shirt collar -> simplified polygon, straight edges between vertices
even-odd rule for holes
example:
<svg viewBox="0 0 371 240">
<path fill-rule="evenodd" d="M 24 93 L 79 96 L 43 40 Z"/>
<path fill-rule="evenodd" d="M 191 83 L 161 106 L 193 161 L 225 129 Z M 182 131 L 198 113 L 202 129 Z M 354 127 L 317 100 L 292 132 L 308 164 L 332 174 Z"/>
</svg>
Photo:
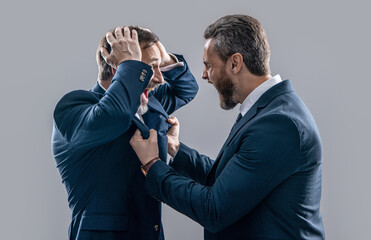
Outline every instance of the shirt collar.
<svg viewBox="0 0 371 240">
<path fill-rule="evenodd" d="M 266 81 L 261 84 L 250 93 L 239 107 L 239 111 L 243 117 L 258 100 L 265 92 L 275 85 L 281 82 L 282 82 L 282 80 L 279 74 L 278 74 Z"/>
</svg>

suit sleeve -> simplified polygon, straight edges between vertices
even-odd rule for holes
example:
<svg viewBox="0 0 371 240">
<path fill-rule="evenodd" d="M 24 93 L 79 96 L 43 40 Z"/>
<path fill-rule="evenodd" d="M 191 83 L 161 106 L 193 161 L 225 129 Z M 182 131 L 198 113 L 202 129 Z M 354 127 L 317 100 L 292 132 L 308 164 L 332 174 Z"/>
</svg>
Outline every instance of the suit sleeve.
<svg viewBox="0 0 371 240">
<path fill-rule="evenodd" d="M 207 175 L 213 165 L 214 161 L 207 156 L 201 154 L 185 145 L 182 142 L 175 157 L 168 163 L 172 168 L 179 173 L 188 178 L 190 178 L 199 183 L 204 184 Z"/>
<path fill-rule="evenodd" d="M 179 55 L 175 55 L 179 60 L 184 62 L 184 66 L 175 68 L 169 71 L 162 73 L 164 78 L 167 81 L 158 88 L 153 91 L 153 94 L 162 105 L 164 109 L 169 115 L 179 108 L 190 102 L 196 95 L 198 91 L 198 85 L 187 64 L 183 56 Z"/>
<path fill-rule="evenodd" d="M 160 161 L 156 162 L 150 169 L 147 176 L 146 185 L 147 190 L 150 194 L 164 202 L 176 210 L 190 217 L 211 232 L 218 232 L 231 225 L 246 215 L 269 193 L 278 185 L 291 175 L 297 168 L 300 161 L 300 142 L 297 127 L 290 118 L 282 116 L 272 116 L 261 120 L 258 124 L 252 125 L 245 131 L 240 147 L 226 165 L 216 180 L 213 186 L 205 186 L 181 175 L 169 166 Z"/>
<path fill-rule="evenodd" d="M 148 65 L 138 61 L 133 61 L 129 60 L 120 64 L 109 88 L 101 99 L 97 97 L 92 93 L 88 91 L 74 91 L 64 96 L 58 103 L 54 112 L 54 121 L 59 131 L 70 145 L 70 148 L 86 149 L 109 142 L 121 135 L 129 129 L 132 118 L 135 114 L 140 104 L 140 95 L 144 90 L 148 83 L 152 75 L 152 70 Z"/>
</svg>

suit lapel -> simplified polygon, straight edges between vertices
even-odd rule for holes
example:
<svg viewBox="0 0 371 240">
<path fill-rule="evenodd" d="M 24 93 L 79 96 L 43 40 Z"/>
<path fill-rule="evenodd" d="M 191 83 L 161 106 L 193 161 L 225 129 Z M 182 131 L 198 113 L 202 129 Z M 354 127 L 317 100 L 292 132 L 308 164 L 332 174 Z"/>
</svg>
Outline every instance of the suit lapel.
<svg viewBox="0 0 371 240">
<path fill-rule="evenodd" d="M 147 113 L 143 115 L 143 118 L 149 129 L 153 129 L 157 130 L 159 153 L 160 160 L 161 159 L 165 161 L 166 161 L 167 157 L 167 151 L 168 147 L 167 134 L 168 129 L 171 127 L 171 124 L 166 121 L 169 117 L 165 110 L 163 108 L 160 102 L 151 94 L 149 97 L 148 108 L 149 108 Z"/>
<path fill-rule="evenodd" d="M 169 118 L 169 116 L 163 108 L 163 107 L 159 101 L 152 95 L 154 94 L 150 94 L 149 97 L 148 108 L 154 110 L 152 111 L 158 112 L 165 116 L 167 118 L 165 119 Z"/>
<path fill-rule="evenodd" d="M 133 118 L 134 125 L 135 124 L 140 131 L 142 136 L 143 136 L 144 139 L 148 139 L 149 137 L 149 130 L 148 126 L 147 126 L 139 119 L 135 116 Z"/>
<path fill-rule="evenodd" d="M 241 119 L 232 129 L 220 152 L 215 160 L 214 164 L 208 175 L 206 179 L 206 183 L 210 182 L 213 175 L 214 175 L 219 162 L 222 157 L 225 150 L 228 146 L 235 136 L 243 126 L 249 122 L 253 117 L 257 115 L 259 109 L 266 107 L 274 98 L 282 94 L 294 91 L 294 90 L 289 80 L 286 80 L 279 83 L 271 88 L 262 95 L 259 99 Z"/>
<path fill-rule="evenodd" d="M 106 91 L 97 83 L 99 82 L 96 82 L 95 86 L 90 90 L 97 93 L 98 93 L 102 95 L 104 95 Z"/>
<path fill-rule="evenodd" d="M 226 141 L 225 146 L 228 146 L 240 129 L 257 114 L 259 109 L 266 107 L 273 99 L 279 95 L 289 92 L 293 91 L 293 88 L 289 80 L 286 80 L 279 83 L 271 88 L 261 96 L 258 100 L 234 127 Z"/>
</svg>

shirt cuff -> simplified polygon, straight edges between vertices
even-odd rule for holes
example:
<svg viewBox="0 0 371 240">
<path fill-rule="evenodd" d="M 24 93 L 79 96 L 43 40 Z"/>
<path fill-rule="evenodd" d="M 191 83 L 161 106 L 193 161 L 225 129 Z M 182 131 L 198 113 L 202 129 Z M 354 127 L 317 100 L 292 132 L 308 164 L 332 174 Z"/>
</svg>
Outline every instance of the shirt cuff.
<svg viewBox="0 0 371 240">
<path fill-rule="evenodd" d="M 170 158 L 168 159 L 167 164 L 169 165 L 173 163 L 175 158 L 176 158 L 178 151 L 179 153 L 180 145 L 177 151 L 174 155 L 174 157 L 170 157 L 172 156 L 169 154 L 168 154 Z"/>
<path fill-rule="evenodd" d="M 174 59 L 176 62 L 176 63 L 163 67 L 160 68 L 161 73 L 162 72 L 166 72 L 171 70 L 177 67 L 181 67 L 184 66 L 184 62 L 179 62 L 178 58 L 173 54 L 169 53 L 170 57 Z"/>
</svg>

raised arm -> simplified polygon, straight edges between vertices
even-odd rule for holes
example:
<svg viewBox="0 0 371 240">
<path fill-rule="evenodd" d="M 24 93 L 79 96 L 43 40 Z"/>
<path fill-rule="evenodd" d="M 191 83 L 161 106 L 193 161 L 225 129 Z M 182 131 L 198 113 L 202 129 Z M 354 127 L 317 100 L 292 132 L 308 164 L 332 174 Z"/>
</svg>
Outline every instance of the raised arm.
<svg viewBox="0 0 371 240">
<path fill-rule="evenodd" d="M 107 39 L 112 48 L 111 54 L 106 49 L 102 49 L 102 55 L 109 64 L 117 69 L 116 73 L 113 78 L 111 85 L 102 98 L 100 99 L 90 92 L 84 91 L 75 91 L 68 94 L 61 99 L 57 105 L 54 112 L 54 117 L 55 123 L 58 129 L 72 148 L 90 148 L 110 141 L 116 138 L 125 132 L 130 127 L 131 119 L 135 114 L 140 104 L 140 95 L 144 90 L 148 83 L 152 75 L 152 70 L 148 65 L 138 61 L 142 58 L 137 37 L 134 29 L 132 39 L 130 36 L 130 31 L 127 27 L 123 37 L 121 28 L 115 29 L 116 39 L 111 33 L 107 33 Z"/>
<path fill-rule="evenodd" d="M 162 68 L 162 74 L 166 82 L 158 88 L 153 91 L 154 96 L 158 99 L 168 114 L 172 114 L 174 111 L 188 103 L 195 97 L 198 91 L 198 85 L 188 66 L 188 65 L 183 56 L 174 54 L 174 56 L 179 64 L 175 64 L 175 67 L 168 66 L 166 67 L 170 67 L 170 70 L 163 67 L 167 65 L 166 63 L 162 64 Z M 156 43 L 160 51 L 163 59 L 168 59 L 169 55 L 164 47 L 160 42 Z"/>
</svg>

